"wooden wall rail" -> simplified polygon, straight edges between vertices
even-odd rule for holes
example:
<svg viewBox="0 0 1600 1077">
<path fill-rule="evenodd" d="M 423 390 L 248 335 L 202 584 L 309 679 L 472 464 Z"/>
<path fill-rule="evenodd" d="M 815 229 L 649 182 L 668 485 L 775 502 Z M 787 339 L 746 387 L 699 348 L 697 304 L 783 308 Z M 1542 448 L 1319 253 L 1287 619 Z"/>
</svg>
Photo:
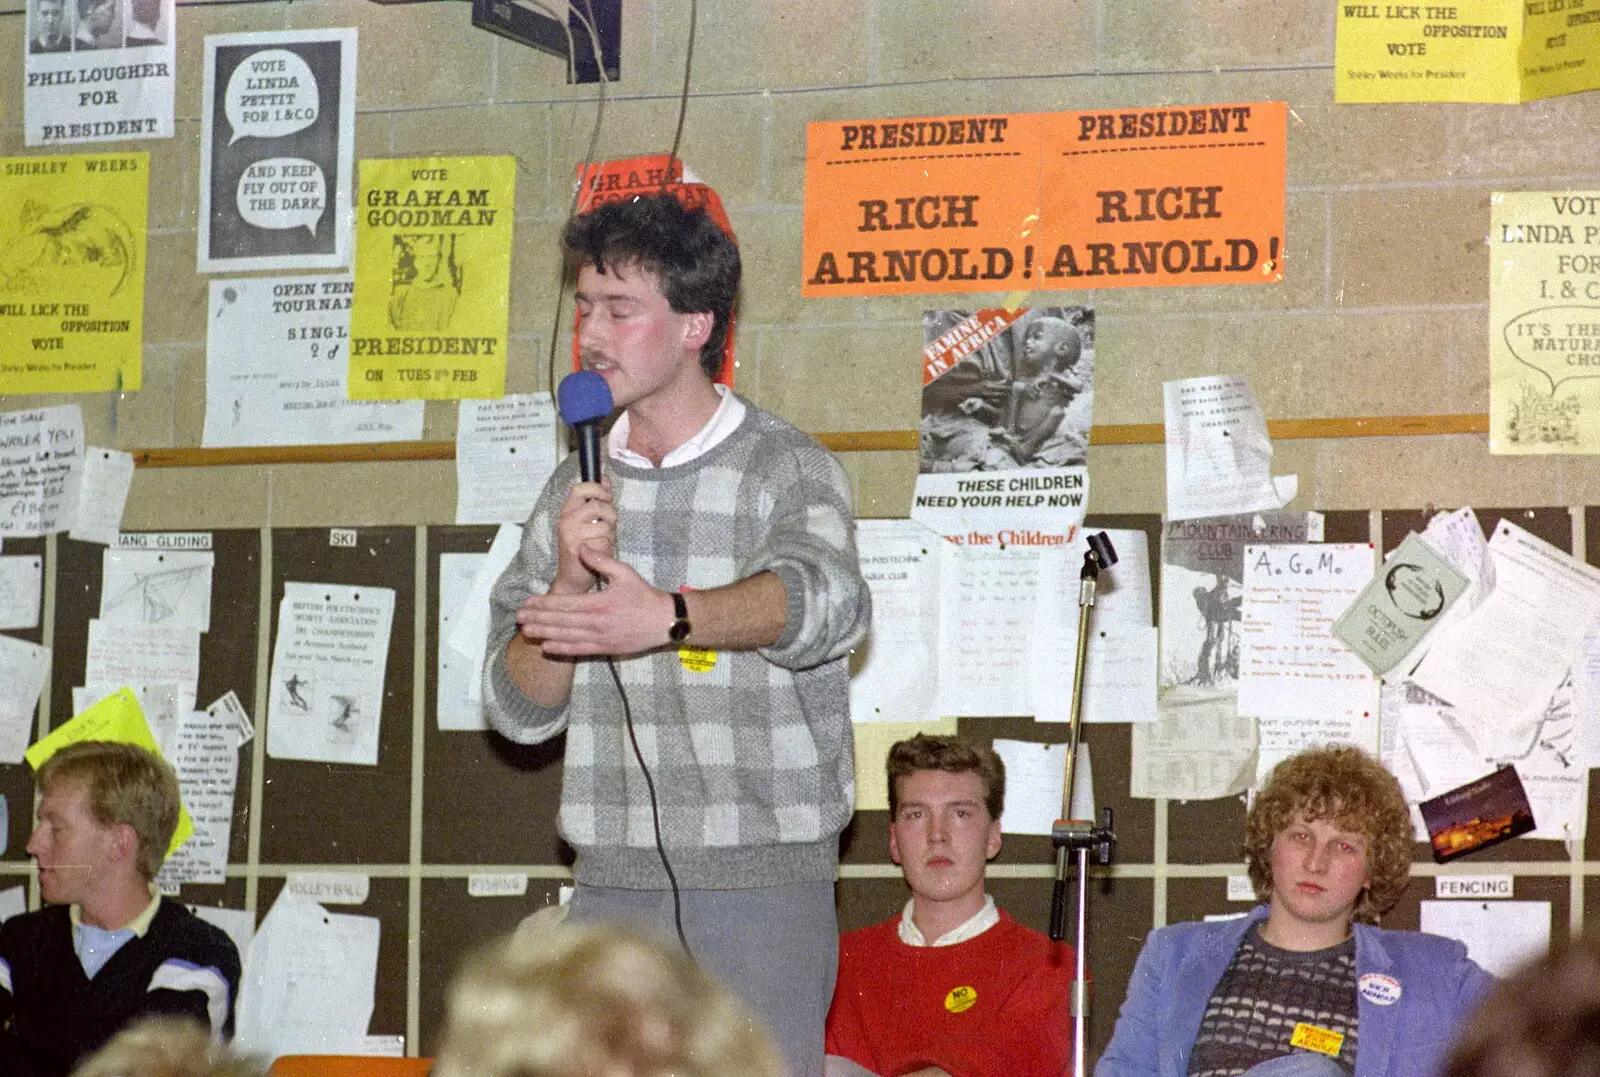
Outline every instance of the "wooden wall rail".
<svg viewBox="0 0 1600 1077">
<path fill-rule="evenodd" d="M 161 468 L 402 461 L 453 460 L 456 446 L 452 441 L 409 441 L 344 445 L 313 445 L 234 448 L 172 448 L 135 450 L 133 454 L 137 468 Z M 1275 420 L 1267 423 L 1273 439 L 1295 439 L 1488 434 L 1487 414 L 1424 415 Z M 914 430 L 825 432 L 814 435 L 833 452 L 890 451 L 916 451 L 919 434 Z M 1165 439 L 1162 423 L 1092 426 L 1091 441 L 1094 446 L 1160 444 Z"/>
</svg>

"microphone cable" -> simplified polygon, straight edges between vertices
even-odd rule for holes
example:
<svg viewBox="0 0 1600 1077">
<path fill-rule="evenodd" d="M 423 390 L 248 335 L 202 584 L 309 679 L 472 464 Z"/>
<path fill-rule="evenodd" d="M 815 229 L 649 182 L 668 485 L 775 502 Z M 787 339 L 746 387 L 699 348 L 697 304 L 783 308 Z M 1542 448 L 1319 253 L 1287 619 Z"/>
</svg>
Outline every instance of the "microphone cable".
<svg viewBox="0 0 1600 1077">
<path fill-rule="evenodd" d="M 587 482 L 602 482 L 596 421 L 613 409 L 611 394 L 603 379 L 591 370 L 569 374 L 561 383 L 556 393 L 562 418 L 578 435 L 579 477 Z M 620 699 L 631 749 L 646 783 L 650 806 L 655 847 L 668 879 L 673 901 L 673 923 L 685 954 L 694 959 L 683 925 L 681 891 L 667 853 L 662 832 L 660 803 L 655 783 L 640 746 L 629 700 L 613 655 L 605 654 L 605 662 Z M 628 842 L 633 818 L 627 809 L 628 797 L 624 796 L 623 844 Z M 608 582 L 602 573 L 591 571 L 594 586 L 604 592 Z"/>
<path fill-rule="evenodd" d="M 695 956 L 687 940 L 683 925 L 681 892 L 665 848 L 661 829 L 660 808 L 654 781 L 642 753 L 637 738 L 629 701 L 613 658 L 607 654 L 605 661 L 621 700 L 630 744 L 635 758 L 645 778 L 651 807 L 655 846 L 669 881 L 673 902 L 674 924 L 679 942 L 686 955 L 693 961 Z"/>
</svg>

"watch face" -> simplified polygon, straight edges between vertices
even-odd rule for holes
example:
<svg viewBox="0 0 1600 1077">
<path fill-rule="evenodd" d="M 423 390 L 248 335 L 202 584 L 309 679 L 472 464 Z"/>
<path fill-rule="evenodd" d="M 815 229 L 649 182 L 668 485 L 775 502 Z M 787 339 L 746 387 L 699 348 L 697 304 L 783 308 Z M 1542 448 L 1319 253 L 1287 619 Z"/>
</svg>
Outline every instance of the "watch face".
<svg viewBox="0 0 1600 1077">
<path fill-rule="evenodd" d="M 674 642 L 679 642 L 685 639 L 689 634 L 691 630 L 691 626 L 687 620 L 679 619 L 674 621 L 669 630 L 669 639 Z"/>
</svg>

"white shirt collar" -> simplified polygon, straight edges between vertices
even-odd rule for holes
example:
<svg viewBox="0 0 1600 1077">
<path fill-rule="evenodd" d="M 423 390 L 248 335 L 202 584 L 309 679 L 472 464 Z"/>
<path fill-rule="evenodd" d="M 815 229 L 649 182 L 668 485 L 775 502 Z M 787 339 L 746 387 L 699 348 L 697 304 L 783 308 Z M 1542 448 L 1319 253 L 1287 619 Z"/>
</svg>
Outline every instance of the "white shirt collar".
<svg viewBox="0 0 1600 1077">
<path fill-rule="evenodd" d="M 664 468 L 687 463 L 705 454 L 732 434 L 742 422 L 746 412 L 745 405 L 723 384 L 714 384 L 721 399 L 719 406 L 705 426 L 685 442 L 665 455 L 660 466 Z M 624 411 L 614 422 L 608 440 L 609 456 L 615 460 L 644 470 L 656 467 L 647 457 L 627 449 L 630 420 L 628 412 Z"/>
<path fill-rule="evenodd" d="M 999 922 L 999 912 L 992 896 L 985 894 L 984 904 L 971 918 L 931 942 L 927 942 L 913 919 L 914 897 L 907 902 L 898 925 L 898 934 L 901 941 L 908 945 L 916 947 L 944 947 L 967 941 L 980 935 Z"/>
<path fill-rule="evenodd" d="M 137 916 L 115 931 L 132 931 L 135 936 L 142 938 L 148 930 L 161 904 L 161 896 L 152 883 L 150 902 Z M 69 919 L 75 933 L 82 926 L 93 926 L 83 924 L 81 906 L 73 903 L 69 908 Z"/>
</svg>

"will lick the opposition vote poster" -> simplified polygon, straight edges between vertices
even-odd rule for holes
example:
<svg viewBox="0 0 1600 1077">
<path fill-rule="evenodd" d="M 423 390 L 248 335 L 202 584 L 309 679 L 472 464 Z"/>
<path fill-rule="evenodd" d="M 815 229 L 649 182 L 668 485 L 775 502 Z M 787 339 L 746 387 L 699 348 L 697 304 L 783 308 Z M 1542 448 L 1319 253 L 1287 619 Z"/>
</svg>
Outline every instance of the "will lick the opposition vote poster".
<svg viewBox="0 0 1600 1077">
<path fill-rule="evenodd" d="M 1334 84 L 1335 100 L 1344 103 L 1455 102 L 1517 103 L 1600 88 L 1600 14 L 1589 0 L 1452 0 L 1448 3 L 1336 3 Z"/>
<path fill-rule="evenodd" d="M 149 164 L 147 153 L 123 153 L 0 159 L 0 393 L 82 392 L 140 388 Z"/>
</svg>

